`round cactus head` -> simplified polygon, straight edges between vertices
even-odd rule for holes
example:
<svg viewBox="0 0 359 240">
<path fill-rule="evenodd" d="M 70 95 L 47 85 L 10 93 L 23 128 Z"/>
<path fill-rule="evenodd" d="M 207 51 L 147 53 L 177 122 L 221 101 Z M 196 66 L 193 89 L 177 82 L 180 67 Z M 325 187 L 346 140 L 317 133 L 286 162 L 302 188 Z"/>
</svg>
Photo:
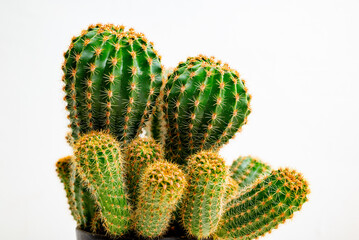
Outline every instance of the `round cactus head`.
<svg viewBox="0 0 359 240">
<path fill-rule="evenodd" d="M 250 97 L 245 86 L 245 82 L 240 77 L 238 72 L 230 68 L 227 64 L 223 64 L 212 57 L 210 58 L 200 55 L 200 56 L 188 58 L 186 62 L 180 63 L 168 78 L 164 91 L 164 105 L 168 126 L 168 136 L 166 144 L 168 158 L 173 159 L 182 164 L 186 157 L 201 150 L 218 148 L 224 144 L 235 135 L 246 121 L 250 111 L 249 103 Z"/>
<path fill-rule="evenodd" d="M 65 99 L 67 103 L 68 117 L 70 121 L 71 134 L 74 139 L 78 139 L 79 135 L 94 130 L 108 130 L 120 141 L 126 142 L 139 134 L 154 104 L 162 83 L 162 67 L 160 61 L 160 56 L 143 34 L 135 32 L 132 28 L 125 32 L 124 26 L 106 25 L 90 25 L 87 30 L 83 31 L 80 36 L 74 37 L 68 50 L 64 55 L 65 59 L 63 66 Z"/>
</svg>

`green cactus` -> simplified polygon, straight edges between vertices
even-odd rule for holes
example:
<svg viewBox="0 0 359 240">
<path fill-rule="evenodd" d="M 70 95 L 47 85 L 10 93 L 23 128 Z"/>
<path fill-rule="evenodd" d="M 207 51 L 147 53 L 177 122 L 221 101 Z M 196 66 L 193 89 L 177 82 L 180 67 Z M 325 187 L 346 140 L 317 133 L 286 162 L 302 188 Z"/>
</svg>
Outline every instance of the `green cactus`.
<svg viewBox="0 0 359 240">
<path fill-rule="evenodd" d="M 250 187 L 237 198 L 231 201 L 227 206 L 219 227 L 215 234 L 216 239 L 235 239 L 250 240 L 262 236 L 290 218 L 292 218 L 294 212 L 298 211 L 307 200 L 307 194 L 309 194 L 308 184 L 301 174 L 289 169 L 280 169 L 271 172 L 271 174 L 262 179 L 259 179 L 254 185 Z"/>
<path fill-rule="evenodd" d="M 167 68 L 169 69 L 165 69 L 165 72 L 163 76 L 163 84 L 161 88 L 159 96 L 157 98 L 155 105 L 152 110 L 152 112 L 146 124 L 146 130 L 147 136 L 151 137 L 164 146 L 165 144 L 167 133 L 167 123 L 165 120 L 165 115 L 163 103 L 164 92 L 164 88 L 167 81 L 169 75 L 173 73 L 173 69 L 171 68 Z"/>
<path fill-rule="evenodd" d="M 140 177 L 143 173 L 144 169 L 150 164 L 154 162 L 164 160 L 162 146 L 155 142 L 152 138 L 146 137 L 139 137 L 135 139 L 130 143 L 126 146 L 125 155 L 126 174 L 127 184 L 129 191 L 131 202 L 135 205 L 137 197 L 139 194 L 138 189 Z"/>
<path fill-rule="evenodd" d="M 83 31 L 80 36 L 74 37 L 68 50 L 64 55 L 65 59 L 63 66 L 63 77 L 65 96 L 69 113 L 70 125 L 72 137 L 77 140 L 80 134 L 95 130 L 108 130 L 120 141 L 127 142 L 139 134 L 152 109 L 162 84 L 162 68 L 159 56 L 152 43 L 147 40 L 143 34 L 137 33 L 132 29 L 125 31 L 123 26 L 105 25 L 90 25 L 87 30 Z"/>
<path fill-rule="evenodd" d="M 135 216 L 135 229 L 141 236 L 153 238 L 164 234 L 169 226 L 171 217 L 178 203 L 181 198 L 186 186 L 186 180 L 184 174 L 176 164 L 163 161 L 158 161 L 148 166 L 144 172 L 140 180 L 139 194 Z"/>
<path fill-rule="evenodd" d="M 96 207 L 95 202 L 79 178 L 76 173 L 76 169 L 72 163 L 72 156 L 68 156 L 58 160 L 56 164 L 56 170 L 61 181 L 63 183 L 70 208 L 71 213 L 80 228 L 85 229 L 89 229 L 92 219 L 95 214 Z"/>
<path fill-rule="evenodd" d="M 168 126 L 168 137 L 166 141 L 167 155 L 168 159 L 173 159 L 182 164 L 189 155 L 205 149 L 216 149 L 229 141 L 241 127 L 245 123 L 250 111 L 249 103 L 250 101 L 250 96 L 247 92 L 244 81 L 240 77 L 238 72 L 229 68 L 227 64 L 223 64 L 219 61 L 201 55 L 197 57 L 189 57 L 185 63 L 180 63 L 175 70 L 169 77 L 165 89 L 164 105 Z"/>
<path fill-rule="evenodd" d="M 112 235 L 121 235 L 129 229 L 130 219 L 130 206 L 127 199 L 127 190 L 124 181 L 124 176 L 122 157 L 119 144 L 113 136 L 102 132 L 91 132 L 81 136 L 75 144 L 74 148 L 75 156 L 75 165 L 80 177 L 86 184 L 95 198 L 98 202 L 99 209 L 105 230 Z"/>
<path fill-rule="evenodd" d="M 187 234 L 187 239 L 214 238 L 224 240 L 249 240 L 263 235 L 289 218 L 307 201 L 308 184 L 299 173 L 289 169 L 281 169 L 274 171 L 266 164 L 250 156 L 236 158 L 229 170 L 217 151 L 240 131 L 251 111 L 250 106 L 251 97 L 248 93 L 244 81 L 235 70 L 217 60 L 201 55 L 189 58 L 174 69 L 168 69 L 164 75 L 160 56 L 145 36 L 130 29 L 126 32 L 123 26 L 97 24 L 90 26 L 78 36 L 73 38 L 68 51 L 64 53 L 63 77 L 66 106 L 71 129 L 66 139 L 74 151 L 74 155 L 59 160 L 56 165 L 58 174 L 64 185 L 71 212 L 81 229 L 107 235 L 110 239 L 131 238 L 135 235 L 151 239 L 164 235 L 168 230 L 180 236 Z M 147 137 L 140 137 L 144 128 Z"/>
<path fill-rule="evenodd" d="M 239 192 L 239 186 L 237 182 L 232 177 L 228 177 L 227 179 L 226 188 L 225 203 L 229 202 L 230 201 L 236 197 L 238 196 Z"/>
<path fill-rule="evenodd" d="M 222 208 L 224 204 L 226 191 L 226 180 L 228 173 L 225 162 L 217 153 L 208 151 L 202 151 L 190 157 L 188 161 L 187 173 L 188 175 L 188 187 L 185 193 L 183 203 L 181 215 L 181 221 L 185 229 L 189 234 L 198 238 L 205 238 L 210 236 L 216 229 L 222 213 Z"/>
<path fill-rule="evenodd" d="M 252 184 L 254 182 L 259 178 L 270 174 L 271 170 L 271 167 L 257 158 L 254 158 L 250 156 L 245 156 L 247 157 L 240 157 L 233 162 L 230 168 L 230 169 L 232 173 L 232 178 L 238 182 L 239 186 L 241 189 Z"/>
</svg>

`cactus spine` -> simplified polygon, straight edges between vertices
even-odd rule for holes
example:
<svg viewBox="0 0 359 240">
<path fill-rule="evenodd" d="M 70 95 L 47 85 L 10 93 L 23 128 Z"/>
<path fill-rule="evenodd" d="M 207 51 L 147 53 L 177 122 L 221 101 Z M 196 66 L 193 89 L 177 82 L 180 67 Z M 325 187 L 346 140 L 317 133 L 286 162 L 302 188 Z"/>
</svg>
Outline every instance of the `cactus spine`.
<svg viewBox="0 0 359 240">
<path fill-rule="evenodd" d="M 144 169 L 150 164 L 154 162 L 164 160 L 163 151 L 161 145 L 155 142 L 152 138 L 145 137 L 143 138 L 137 138 L 133 140 L 130 144 L 126 146 L 126 151 L 125 155 L 126 157 L 125 161 L 126 167 L 126 172 L 127 186 L 128 184 L 130 198 L 133 204 L 136 204 L 136 199 L 139 193 L 138 189 L 140 177 L 143 173 Z"/>
<path fill-rule="evenodd" d="M 200 55 L 201 56 L 188 58 L 185 63 L 180 63 L 175 70 L 169 77 L 164 90 L 166 94 L 164 100 L 164 104 L 166 108 L 168 121 L 168 138 L 166 142 L 166 147 L 168 151 L 168 158 L 172 159 L 176 159 L 179 163 L 183 163 L 185 158 L 190 155 L 204 149 L 214 149 L 221 146 L 231 139 L 246 121 L 246 119 L 250 112 L 249 102 L 251 97 L 247 92 L 244 81 L 240 78 L 239 73 L 233 70 L 226 64 L 222 65 L 220 61 Z"/>
<path fill-rule="evenodd" d="M 237 182 L 232 177 L 228 177 L 227 180 L 226 188 L 225 203 L 226 203 L 230 201 L 236 197 L 239 193 L 239 186 Z"/>
<path fill-rule="evenodd" d="M 139 198 L 135 214 L 135 227 L 138 233 L 143 236 L 152 238 L 164 234 L 170 223 L 171 216 L 183 194 L 186 185 L 186 181 L 184 173 L 179 168 L 177 165 L 163 161 L 159 161 L 148 166 L 140 179 Z"/>
<path fill-rule="evenodd" d="M 124 182 L 122 157 L 119 144 L 113 136 L 102 132 L 91 132 L 80 137 L 76 143 L 74 148 L 76 169 L 82 179 L 87 185 L 98 202 L 100 209 L 101 218 L 104 223 L 105 230 L 112 235 L 121 235 L 129 229 L 130 217 L 130 207 L 128 203 L 126 189 Z"/>
<path fill-rule="evenodd" d="M 269 175 L 271 171 L 271 167 L 265 163 L 258 159 L 250 156 L 245 156 L 247 157 L 240 157 L 233 162 L 230 168 L 230 169 L 232 173 L 232 178 L 238 182 L 240 188 L 243 188 L 250 185 L 254 182 L 260 177 L 264 176 Z"/>
<path fill-rule="evenodd" d="M 216 229 L 222 213 L 222 208 L 224 204 L 224 199 L 226 191 L 226 179 L 228 175 L 227 169 L 225 165 L 225 161 L 214 152 L 204 151 L 190 157 L 188 161 L 187 174 L 188 172 L 188 187 L 185 194 L 183 202 L 181 220 L 184 227 L 189 234 L 198 238 L 205 238 L 210 236 Z"/>
<path fill-rule="evenodd" d="M 70 125 L 72 137 L 77 140 L 80 134 L 95 130 L 108 130 L 120 141 L 126 142 L 139 134 L 154 104 L 162 83 L 162 67 L 160 61 L 160 56 L 143 34 L 136 33 L 133 29 L 125 31 L 123 26 L 105 25 L 92 25 L 79 36 L 73 38 L 68 51 L 64 54 L 65 60 L 63 66 L 63 77 L 65 96 L 69 113 Z"/>
<path fill-rule="evenodd" d="M 151 137 L 164 146 L 165 144 L 166 139 L 167 135 L 167 124 L 165 116 L 163 99 L 164 97 L 164 88 L 167 81 L 169 75 L 173 72 L 173 68 L 167 68 L 169 69 L 165 69 L 165 72 L 163 76 L 163 84 L 161 88 L 159 96 L 158 96 L 154 107 L 146 125 L 146 130 L 147 136 Z"/>
<path fill-rule="evenodd" d="M 56 170 L 61 181 L 64 185 L 70 208 L 71 213 L 76 221 L 78 226 L 84 229 L 89 228 L 92 219 L 95 213 L 95 202 L 92 198 L 90 194 L 77 176 L 75 168 L 71 161 L 72 161 L 73 156 L 68 156 L 58 160 L 56 164 Z"/>
<path fill-rule="evenodd" d="M 307 200 L 307 195 L 309 192 L 308 184 L 301 174 L 289 169 L 280 169 L 271 172 L 271 174 L 263 179 L 258 180 L 253 186 L 249 188 L 237 198 L 228 203 L 226 210 L 222 218 L 221 223 L 215 235 L 219 239 L 239 239 L 248 240 L 256 238 L 263 235 L 280 224 L 285 222 L 287 219 L 292 218 L 294 212 L 300 210 L 302 206 Z"/>
</svg>

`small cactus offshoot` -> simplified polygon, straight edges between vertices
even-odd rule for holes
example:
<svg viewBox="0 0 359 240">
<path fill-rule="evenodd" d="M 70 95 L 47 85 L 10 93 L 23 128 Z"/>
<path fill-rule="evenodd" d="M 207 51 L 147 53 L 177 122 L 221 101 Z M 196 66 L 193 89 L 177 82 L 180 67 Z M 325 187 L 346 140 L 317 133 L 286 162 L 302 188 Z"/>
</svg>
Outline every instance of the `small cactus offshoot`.
<svg viewBox="0 0 359 240">
<path fill-rule="evenodd" d="M 140 178 L 144 171 L 148 165 L 155 162 L 164 160 L 163 150 L 161 145 L 155 142 L 154 139 L 147 137 L 143 138 L 137 138 L 133 140 L 130 144 L 126 146 L 125 151 L 125 157 L 126 173 L 127 185 L 129 190 L 130 198 L 133 204 L 136 204 L 136 199 L 139 193 L 138 190 Z"/>
<path fill-rule="evenodd" d="M 285 222 L 288 219 L 292 218 L 294 212 L 298 211 L 307 200 L 307 196 L 309 192 L 308 184 L 301 174 L 293 170 L 287 169 L 281 169 L 270 172 L 271 174 L 260 180 L 250 187 L 237 198 L 231 201 L 227 206 L 222 218 L 221 224 L 215 234 L 218 239 L 238 239 L 249 240 L 261 236 L 275 228 L 280 224 Z"/>
<path fill-rule="evenodd" d="M 237 71 L 211 57 L 201 55 L 191 57 L 163 75 L 164 68 L 161 64 L 158 53 L 144 35 L 123 27 L 110 24 L 90 26 L 78 36 L 72 39 L 70 47 L 64 54 L 65 60 L 62 67 L 66 107 L 70 124 L 70 131 L 66 138 L 74 152 L 73 156 L 60 159 L 56 165 L 57 174 L 64 186 L 71 212 L 79 228 L 94 233 L 106 234 L 103 239 L 136 239 L 133 235 L 138 235 L 139 239 L 152 239 L 164 236 L 177 237 L 187 235 L 187 239 L 249 240 L 264 235 L 292 216 L 294 212 L 300 210 L 309 192 L 308 184 L 299 172 L 288 169 L 271 170 L 268 165 L 253 157 L 240 157 L 234 161 L 231 167 L 227 167 L 218 152 L 244 126 L 251 111 L 250 104 L 251 97 L 248 93 L 245 83 Z"/>
<path fill-rule="evenodd" d="M 61 181 L 64 185 L 70 208 L 71 213 L 79 226 L 84 229 L 88 229 L 91 225 L 91 221 L 93 220 L 95 214 L 96 208 L 95 202 L 90 193 L 81 181 L 77 175 L 75 167 L 72 163 L 73 156 L 68 156 L 58 160 L 56 164 L 56 170 Z"/>
<path fill-rule="evenodd" d="M 183 202 L 181 220 L 184 227 L 189 234 L 198 238 L 208 238 L 216 229 L 221 216 L 225 198 L 226 190 L 226 180 L 228 173 L 224 159 L 222 158 L 216 153 L 208 151 L 204 151 L 189 157 L 187 170 L 188 178 L 188 187 L 185 194 Z"/>
<path fill-rule="evenodd" d="M 148 166 L 142 175 L 140 180 L 139 193 L 136 211 L 135 214 L 135 227 L 139 234 L 145 237 L 156 237 L 164 234 L 169 225 L 172 214 L 181 198 L 186 186 L 186 182 L 185 175 L 179 167 L 175 164 L 163 161 L 158 161 Z"/>
<path fill-rule="evenodd" d="M 100 214 L 105 226 L 105 230 L 112 235 L 122 235 L 130 228 L 130 206 L 127 197 L 127 191 L 124 179 L 124 172 L 122 155 L 119 144 L 113 136 L 102 132 L 91 132 L 81 136 L 75 144 L 75 162 L 76 169 L 83 182 L 87 185 L 94 197 L 98 202 L 98 206 L 100 206 Z"/>
</svg>

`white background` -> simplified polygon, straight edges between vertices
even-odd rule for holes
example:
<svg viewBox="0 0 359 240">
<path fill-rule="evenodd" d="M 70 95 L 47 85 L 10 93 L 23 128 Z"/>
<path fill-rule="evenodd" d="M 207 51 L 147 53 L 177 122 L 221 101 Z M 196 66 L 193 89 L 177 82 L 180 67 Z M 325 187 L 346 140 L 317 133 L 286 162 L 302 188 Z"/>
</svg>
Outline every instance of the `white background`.
<svg viewBox="0 0 359 240">
<path fill-rule="evenodd" d="M 146 34 L 163 57 L 163 64 L 167 67 L 173 67 L 187 57 L 199 54 L 214 55 L 239 71 L 247 82 L 249 91 L 253 95 L 252 106 L 253 111 L 242 133 L 221 151 L 229 163 L 238 156 L 250 154 L 261 158 L 275 167 L 290 166 L 302 172 L 310 183 L 312 192 L 309 201 L 293 219 L 262 239 L 321 239 L 325 240 L 358 239 L 359 217 L 359 95 L 359 1 L 271 0 L 215 1 L 99 1 L 14 1 L 1 1 L 0 8 L 0 110 L 0 239 L 74 240 L 75 223 L 69 212 L 63 188 L 55 173 L 55 162 L 59 158 L 72 153 L 64 138 L 68 124 L 64 107 L 61 78 L 62 53 L 67 49 L 71 38 L 93 22 L 123 24 Z"/>
</svg>

